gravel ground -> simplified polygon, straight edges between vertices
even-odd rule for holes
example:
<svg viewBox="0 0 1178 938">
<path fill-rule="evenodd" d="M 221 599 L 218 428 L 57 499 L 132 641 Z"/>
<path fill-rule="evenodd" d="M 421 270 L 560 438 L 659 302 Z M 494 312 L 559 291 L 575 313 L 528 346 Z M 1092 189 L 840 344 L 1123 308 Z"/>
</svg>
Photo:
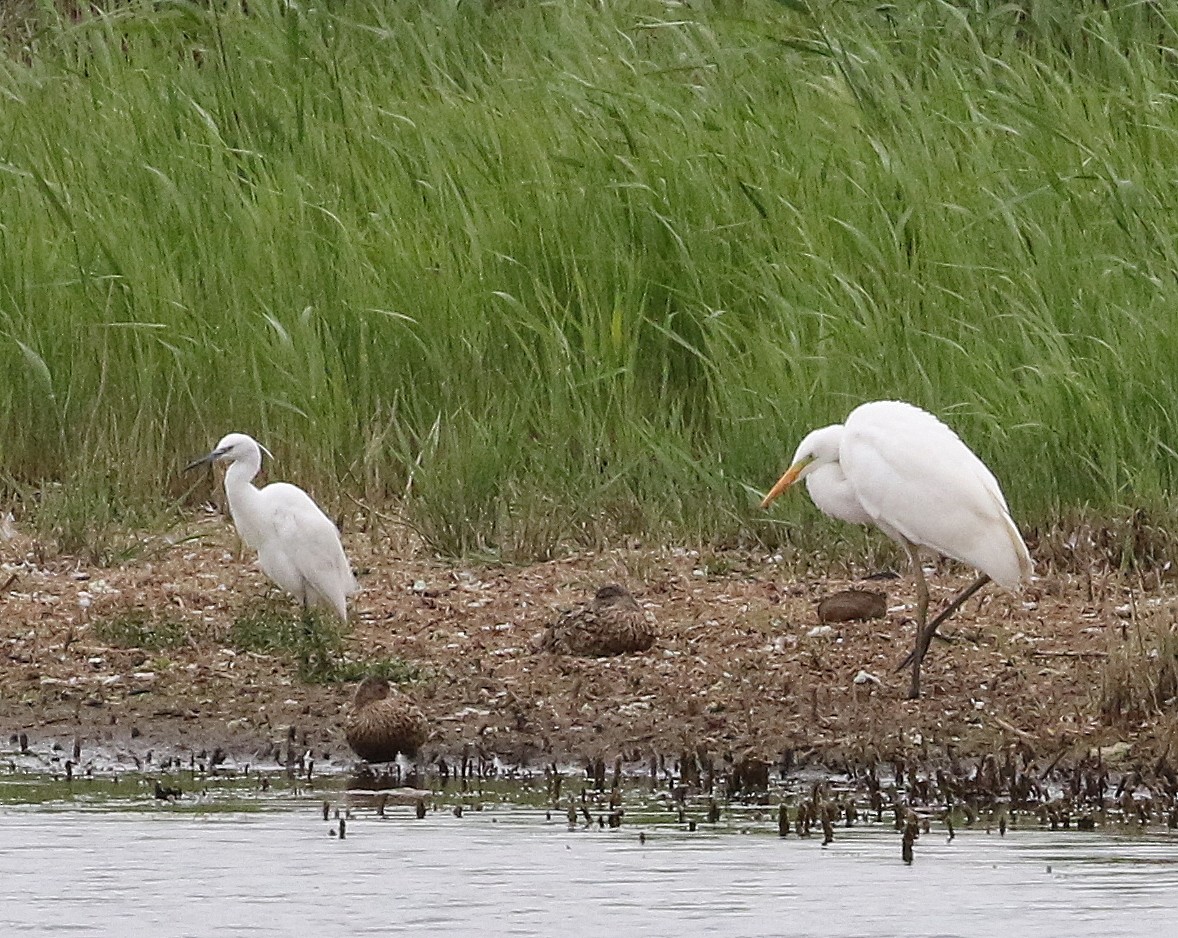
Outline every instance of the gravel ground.
<svg viewBox="0 0 1178 938">
<path fill-rule="evenodd" d="M 640 764 L 689 751 L 715 759 L 813 762 L 835 767 L 901 759 L 928 765 L 1017 749 L 1028 758 L 1078 760 L 1101 746 L 1107 758 L 1140 763 L 1167 748 L 1173 717 L 1139 705 L 1135 688 L 1148 685 L 1158 643 L 1174 622 L 1176 591 L 1160 578 L 1047 571 L 1018 597 L 988 586 L 943 628 L 950 642 L 934 642 L 924 666 L 924 699 L 907 701 L 908 674 L 894 669 L 914 641 L 912 577 L 860 580 L 795 575 L 780 559 L 765 554 L 640 548 L 583 554 L 527 566 L 459 564 L 432 559 L 406 542 L 356 534 L 344 539 L 361 583 L 344 640 L 345 658 L 356 663 L 401 658 L 419 677 L 403 686 L 431 721 L 424 760 L 478 755 L 524 765 L 595 760 Z M 77 746 L 81 763 L 140 764 L 216 751 L 239 763 L 281 763 L 294 748 L 343 765 L 352 759 L 340 730 L 355 683 L 305 683 L 292 656 L 244 650 L 229 641 L 235 620 L 262 610 L 295 618 L 299 610 L 267 582 L 223 518 L 211 514 L 193 519 L 184 532 L 136 537 L 138 560 L 100 569 L 69 557 L 47 558 L 39 545 L 18 533 L 0 542 L 0 738 L 64 761 Z M 539 637 L 563 608 L 587 600 L 599 584 L 623 582 L 658 626 L 650 651 L 611 658 L 577 658 L 541 651 Z M 884 619 L 820 624 L 818 600 L 849 586 L 887 592 Z M 928 568 L 935 608 L 970 581 L 970 572 L 945 564 Z M 124 623 L 143 623 L 172 637 L 162 648 L 128 647 Z"/>
</svg>

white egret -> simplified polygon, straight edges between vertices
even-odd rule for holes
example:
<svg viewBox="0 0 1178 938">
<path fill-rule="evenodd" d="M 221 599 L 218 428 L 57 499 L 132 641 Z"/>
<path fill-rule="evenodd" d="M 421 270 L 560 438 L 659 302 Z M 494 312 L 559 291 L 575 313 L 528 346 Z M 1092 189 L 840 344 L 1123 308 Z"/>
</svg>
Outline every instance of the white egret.
<svg viewBox="0 0 1178 938">
<path fill-rule="evenodd" d="M 357 592 L 357 586 L 335 525 L 303 490 L 289 483 L 275 482 L 258 489 L 252 481 L 261 468 L 262 448 L 253 438 L 241 433 L 230 433 L 223 438 L 212 452 L 190 464 L 186 471 L 207 463 L 224 462 L 229 464 L 224 480 L 224 486 L 236 530 L 246 545 L 256 550 L 262 571 L 275 583 L 295 596 L 306 611 L 312 603 L 321 603 L 331 608 L 344 621 L 347 616 L 347 597 Z"/>
<path fill-rule="evenodd" d="M 873 524 L 905 549 L 915 573 L 918 592 L 918 628 L 915 648 L 910 658 L 913 670 L 910 697 L 920 696 L 920 665 L 936 627 L 966 599 L 990 579 L 1011 591 L 1018 591 L 1033 572 L 1031 557 L 993 474 L 953 431 L 933 415 L 909 403 L 879 400 L 858 406 L 843 423 L 814 430 L 803 439 L 789 468 L 765 497 L 761 507 L 767 507 L 797 480 L 805 479 L 811 499 L 823 513 L 850 523 Z M 926 625 L 929 595 L 918 552 L 922 546 L 975 567 L 984 574 L 931 623 Z"/>
</svg>

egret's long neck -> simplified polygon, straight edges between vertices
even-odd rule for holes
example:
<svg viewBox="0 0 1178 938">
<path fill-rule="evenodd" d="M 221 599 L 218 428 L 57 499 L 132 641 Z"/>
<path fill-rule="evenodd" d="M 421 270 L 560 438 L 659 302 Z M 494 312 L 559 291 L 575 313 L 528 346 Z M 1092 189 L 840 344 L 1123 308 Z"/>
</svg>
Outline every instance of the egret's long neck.
<svg viewBox="0 0 1178 938">
<path fill-rule="evenodd" d="M 840 463 L 836 461 L 824 463 L 818 466 L 807 475 L 805 480 L 812 501 L 825 514 L 848 523 L 859 524 L 871 524 L 872 519 L 862 506 L 852 486 L 846 477 Z"/>
<path fill-rule="evenodd" d="M 252 520 L 259 516 L 260 490 L 251 482 L 260 470 L 261 456 L 258 451 L 235 460 L 229 467 L 225 476 L 224 485 L 234 523 L 239 535 L 248 546 L 257 548 L 261 541 L 261 535 Z"/>
</svg>

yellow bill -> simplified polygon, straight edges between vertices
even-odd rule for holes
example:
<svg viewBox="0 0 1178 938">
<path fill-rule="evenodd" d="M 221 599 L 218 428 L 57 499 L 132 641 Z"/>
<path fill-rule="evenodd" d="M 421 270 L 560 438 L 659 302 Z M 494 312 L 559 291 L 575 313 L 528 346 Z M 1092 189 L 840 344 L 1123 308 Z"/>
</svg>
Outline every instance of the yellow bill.
<svg viewBox="0 0 1178 938">
<path fill-rule="evenodd" d="M 800 460 L 792 465 L 770 490 L 761 503 L 761 509 L 766 508 L 787 489 L 797 481 L 798 477 L 807 465 L 807 461 Z"/>
</svg>

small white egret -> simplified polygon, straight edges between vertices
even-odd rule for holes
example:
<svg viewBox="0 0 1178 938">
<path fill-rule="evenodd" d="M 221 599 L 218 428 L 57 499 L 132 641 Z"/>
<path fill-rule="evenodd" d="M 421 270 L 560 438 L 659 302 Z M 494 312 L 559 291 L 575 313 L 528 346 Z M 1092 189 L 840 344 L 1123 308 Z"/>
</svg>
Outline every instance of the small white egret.
<svg viewBox="0 0 1178 938">
<path fill-rule="evenodd" d="M 224 462 L 229 464 L 224 480 L 224 486 L 236 530 L 246 545 L 257 550 L 261 569 L 275 583 L 295 596 L 306 612 L 310 604 L 318 602 L 328 606 L 344 621 L 347 616 L 347 597 L 357 592 L 357 586 L 335 525 L 303 490 L 289 483 L 275 482 L 259 489 L 251 482 L 261 469 L 262 447 L 250 436 L 240 433 L 230 433 L 223 438 L 212 452 L 190 464 L 185 471 L 207 463 Z"/>
<path fill-rule="evenodd" d="M 910 698 L 920 697 L 920 666 L 934 631 L 956 608 L 990 579 L 1011 591 L 1018 591 L 1033 572 L 1031 558 L 994 475 L 952 430 L 933 415 L 913 405 L 895 401 L 875 401 L 858 406 L 843 423 L 814 430 L 803 439 L 789 468 L 761 502 L 764 509 L 796 481 L 805 478 L 811 499 L 822 512 L 845 522 L 874 525 L 905 549 L 915 573 L 918 592 L 918 628 L 915 648 L 909 659 L 913 668 Z M 921 546 L 975 567 L 984 574 L 956 599 L 936 620 L 926 625 L 929 595 L 919 556 Z"/>
</svg>

